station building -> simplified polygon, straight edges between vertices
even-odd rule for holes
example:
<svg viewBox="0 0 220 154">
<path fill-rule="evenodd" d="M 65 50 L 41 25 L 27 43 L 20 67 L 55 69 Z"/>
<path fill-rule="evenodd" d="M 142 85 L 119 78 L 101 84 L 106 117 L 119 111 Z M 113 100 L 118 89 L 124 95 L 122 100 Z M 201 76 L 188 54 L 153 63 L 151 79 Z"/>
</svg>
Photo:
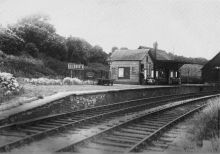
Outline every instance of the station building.
<svg viewBox="0 0 220 154">
<path fill-rule="evenodd" d="M 172 79 L 178 79 L 178 83 L 179 81 L 181 76 L 179 68 L 184 64 L 179 62 L 178 62 L 172 59 L 165 51 L 157 49 L 156 50 L 152 48 L 140 46 L 138 49 L 132 50 L 117 50 L 113 52 L 109 60 L 110 64 L 110 78 L 114 79 L 115 83 L 136 84 L 144 84 L 147 78 L 148 79 L 155 79 L 160 84 L 171 84 L 174 80 Z"/>
<path fill-rule="evenodd" d="M 204 65 L 202 69 L 202 76 L 203 82 L 212 83 L 220 83 L 220 51 L 219 53 Z"/>
</svg>

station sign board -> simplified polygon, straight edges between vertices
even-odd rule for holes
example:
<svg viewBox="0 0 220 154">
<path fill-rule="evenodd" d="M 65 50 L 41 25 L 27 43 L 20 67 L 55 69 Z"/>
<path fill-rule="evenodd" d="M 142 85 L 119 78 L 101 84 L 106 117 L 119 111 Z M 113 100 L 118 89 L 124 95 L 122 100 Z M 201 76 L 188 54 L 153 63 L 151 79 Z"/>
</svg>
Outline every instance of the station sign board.
<svg viewBox="0 0 220 154">
<path fill-rule="evenodd" d="M 68 69 L 73 70 L 84 70 L 84 64 L 78 64 L 72 63 L 68 63 Z"/>
<path fill-rule="evenodd" d="M 87 72 L 86 74 L 88 78 L 93 78 L 95 74 L 92 72 Z"/>
</svg>

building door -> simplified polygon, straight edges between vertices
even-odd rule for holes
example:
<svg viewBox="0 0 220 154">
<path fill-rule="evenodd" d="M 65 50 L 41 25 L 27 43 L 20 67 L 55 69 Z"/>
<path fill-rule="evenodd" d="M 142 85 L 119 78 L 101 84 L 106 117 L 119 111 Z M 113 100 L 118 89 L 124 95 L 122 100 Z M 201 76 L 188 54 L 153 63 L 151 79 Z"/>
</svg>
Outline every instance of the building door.
<svg viewBox="0 0 220 154">
<path fill-rule="evenodd" d="M 220 70 L 216 69 L 214 72 L 214 82 L 220 82 Z"/>
</svg>

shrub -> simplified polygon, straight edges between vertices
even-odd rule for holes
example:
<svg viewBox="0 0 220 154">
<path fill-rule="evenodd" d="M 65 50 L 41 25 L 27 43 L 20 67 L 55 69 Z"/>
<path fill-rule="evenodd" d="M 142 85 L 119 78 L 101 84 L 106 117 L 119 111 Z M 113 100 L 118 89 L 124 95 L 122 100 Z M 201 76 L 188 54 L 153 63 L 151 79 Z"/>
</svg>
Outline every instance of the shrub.
<svg viewBox="0 0 220 154">
<path fill-rule="evenodd" d="M 87 80 L 83 82 L 83 84 L 88 85 L 98 84 L 95 82 L 97 81 Z"/>
<path fill-rule="evenodd" d="M 1 73 L 0 74 L 0 82 L 1 96 L 0 96 L 2 100 L 4 97 L 8 97 L 14 95 L 19 94 L 19 93 L 21 89 L 21 88 L 18 83 L 16 79 L 14 78 L 12 74 L 3 72 Z"/>
<path fill-rule="evenodd" d="M 68 85 L 79 85 L 83 84 L 83 81 L 77 78 L 73 78 L 67 77 L 63 79 L 63 84 Z"/>
<path fill-rule="evenodd" d="M 5 58 L 6 56 L 6 54 L 2 51 L 0 49 L 0 58 Z"/>
<path fill-rule="evenodd" d="M 50 79 L 43 77 L 41 78 L 30 78 L 32 79 L 26 78 L 20 78 L 18 79 L 22 82 L 29 83 L 36 85 L 63 85 L 61 84 L 68 85 L 84 85 L 82 84 L 90 85 L 95 84 L 94 81 L 90 80 L 83 81 L 77 78 L 73 78 L 67 77 L 62 80 L 60 79 Z"/>
<path fill-rule="evenodd" d="M 24 81 L 35 85 L 61 85 L 62 83 L 62 81 L 58 79 L 51 79 L 45 78 L 41 77 L 43 78 L 35 78 L 29 79 L 25 78 Z"/>
<path fill-rule="evenodd" d="M 72 78 L 68 77 L 67 77 L 63 79 L 63 84 L 67 85 L 71 85 L 72 83 Z"/>
<path fill-rule="evenodd" d="M 208 106 L 200 113 L 194 116 L 195 117 L 191 120 L 190 121 L 191 127 L 189 127 L 188 131 L 190 134 L 190 138 L 189 136 L 190 141 L 192 141 L 196 142 L 197 146 L 202 146 L 203 142 L 203 140 L 207 140 L 211 142 L 212 143 L 205 148 L 207 148 L 211 150 L 213 152 L 218 152 L 220 151 L 219 128 L 219 116 L 220 110 L 219 97 L 210 100 Z"/>
</svg>

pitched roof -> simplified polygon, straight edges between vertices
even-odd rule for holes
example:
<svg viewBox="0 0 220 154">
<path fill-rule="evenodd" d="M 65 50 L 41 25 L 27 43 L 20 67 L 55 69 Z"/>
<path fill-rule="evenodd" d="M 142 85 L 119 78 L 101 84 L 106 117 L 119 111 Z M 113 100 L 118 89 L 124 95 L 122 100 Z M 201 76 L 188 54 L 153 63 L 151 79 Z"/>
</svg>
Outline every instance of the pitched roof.
<svg viewBox="0 0 220 154">
<path fill-rule="evenodd" d="M 163 61 L 174 61 L 174 58 L 170 56 L 167 52 L 163 50 L 157 49 L 156 54 L 156 60 Z M 155 50 L 153 48 L 142 46 L 140 46 L 139 49 L 149 49 L 150 50 L 149 53 L 151 57 L 151 58 L 155 60 Z"/>
<path fill-rule="evenodd" d="M 203 69 L 210 66 L 220 66 L 220 52 L 216 55 L 204 65 L 202 69 Z"/>
<path fill-rule="evenodd" d="M 119 61 L 121 60 L 124 61 L 122 60 L 127 61 L 131 60 L 134 61 L 139 61 L 143 60 L 143 59 L 146 55 L 148 53 L 149 49 L 137 49 L 133 50 L 118 50 L 114 51 L 110 58 L 113 61 Z"/>
</svg>

